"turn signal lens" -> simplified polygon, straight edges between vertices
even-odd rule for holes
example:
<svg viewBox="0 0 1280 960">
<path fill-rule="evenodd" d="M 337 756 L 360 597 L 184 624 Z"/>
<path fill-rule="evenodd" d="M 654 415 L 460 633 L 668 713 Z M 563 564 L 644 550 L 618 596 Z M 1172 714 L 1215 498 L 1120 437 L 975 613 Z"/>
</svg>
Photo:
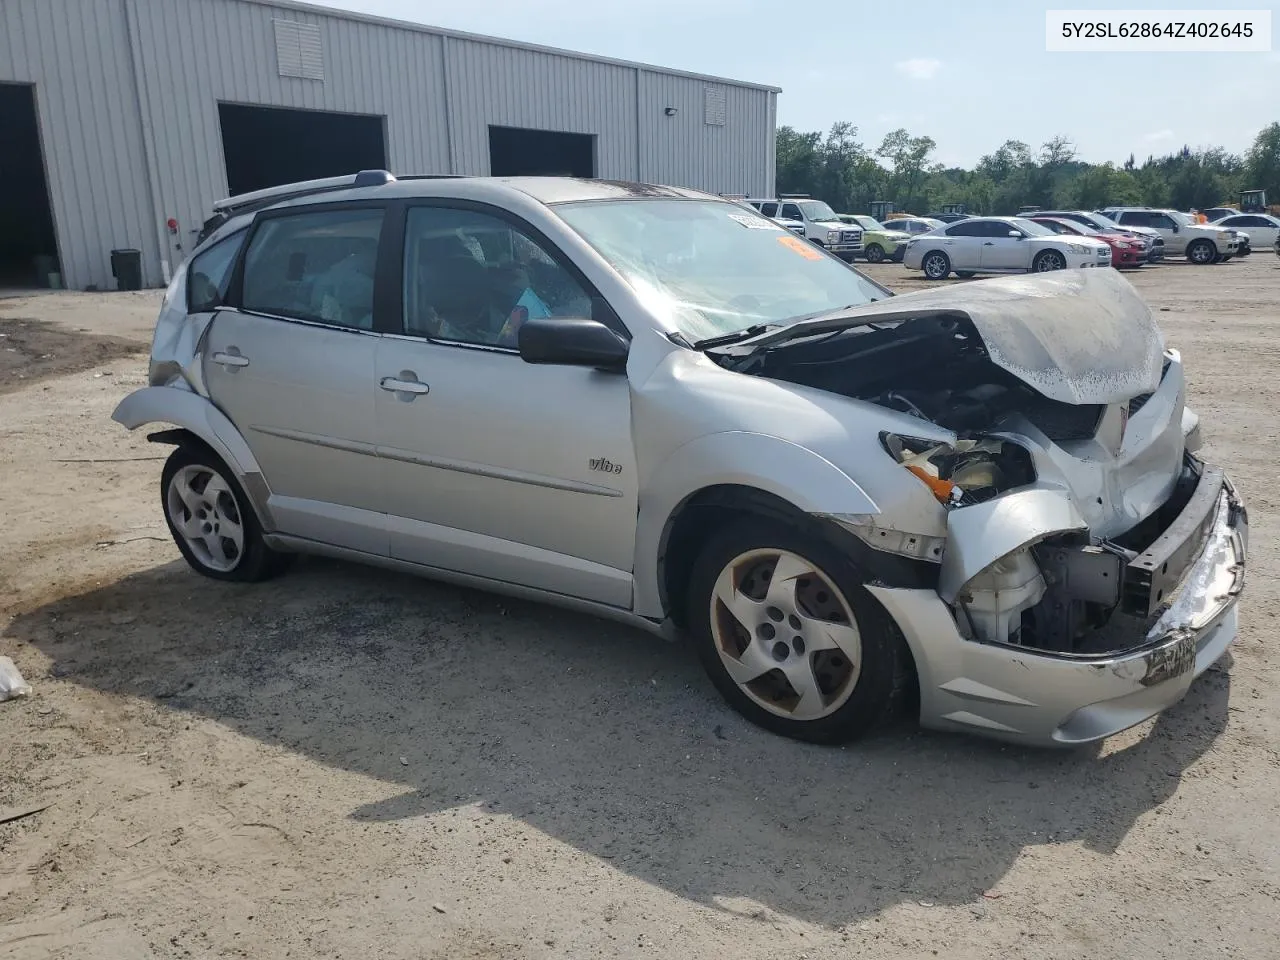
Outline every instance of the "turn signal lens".
<svg viewBox="0 0 1280 960">
<path fill-rule="evenodd" d="M 927 486 L 928 486 L 938 500 L 944 504 L 952 501 L 953 492 L 956 488 L 955 484 L 948 480 L 933 475 L 926 471 L 923 467 L 915 465 L 908 465 L 907 469 Z"/>
</svg>

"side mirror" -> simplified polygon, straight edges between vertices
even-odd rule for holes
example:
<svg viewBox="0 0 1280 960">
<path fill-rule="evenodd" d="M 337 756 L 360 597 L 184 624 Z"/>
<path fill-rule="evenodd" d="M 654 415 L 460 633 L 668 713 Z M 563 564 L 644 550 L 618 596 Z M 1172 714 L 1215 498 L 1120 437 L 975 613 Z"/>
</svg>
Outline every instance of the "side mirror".
<svg viewBox="0 0 1280 960">
<path fill-rule="evenodd" d="M 1022 239 L 1023 235 L 1019 231 L 1015 230 L 1011 230 L 1007 233 L 1009 237 L 1017 239 Z"/>
<path fill-rule="evenodd" d="M 1179 225 L 1175 223 L 1172 227 L 1172 232 L 1177 233 L 1181 232 L 1180 231 L 1180 227 Z"/>
<path fill-rule="evenodd" d="M 527 363 L 594 367 L 609 370 L 624 370 L 630 344 L 602 322 L 585 318 L 553 317 L 527 320 L 520 328 L 517 337 L 520 356 Z"/>
</svg>

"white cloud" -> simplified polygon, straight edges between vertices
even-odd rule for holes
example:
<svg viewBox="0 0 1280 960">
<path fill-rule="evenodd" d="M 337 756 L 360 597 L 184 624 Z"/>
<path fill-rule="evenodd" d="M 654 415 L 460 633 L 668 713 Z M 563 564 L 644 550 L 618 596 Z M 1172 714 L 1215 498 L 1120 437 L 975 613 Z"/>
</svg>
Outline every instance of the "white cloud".
<svg viewBox="0 0 1280 960">
<path fill-rule="evenodd" d="M 913 58 L 906 60 L 900 61 L 895 64 L 895 69 L 900 73 L 914 80 L 930 80 L 937 74 L 943 65 L 940 60 L 928 58 Z"/>
<path fill-rule="evenodd" d="M 1158 142 L 1172 139 L 1175 135 L 1171 129 L 1165 128 L 1160 130 L 1145 134 L 1143 140 L 1150 143 Z"/>
</svg>

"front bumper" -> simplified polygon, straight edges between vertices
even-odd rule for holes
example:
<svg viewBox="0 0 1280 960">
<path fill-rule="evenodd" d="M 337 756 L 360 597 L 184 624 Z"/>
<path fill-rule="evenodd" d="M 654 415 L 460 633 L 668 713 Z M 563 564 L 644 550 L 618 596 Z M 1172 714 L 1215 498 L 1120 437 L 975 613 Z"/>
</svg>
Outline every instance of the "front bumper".
<svg viewBox="0 0 1280 960">
<path fill-rule="evenodd" d="M 1237 633 L 1237 600 L 1243 586 L 1247 547 L 1247 513 L 1229 481 L 1216 472 L 1217 496 L 1194 496 L 1157 542 L 1172 560 L 1192 537 L 1200 545 L 1153 623 L 1135 630 L 1131 647 L 1105 654 L 1055 654 L 1020 646 L 976 642 L 962 637 L 950 608 L 933 590 L 868 587 L 896 620 L 915 657 L 920 689 L 920 720 L 923 726 L 945 730 L 962 730 L 1031 745 L 1070 746 L 1099 740 L 1142 722 L 1181 700 L 1194 680 L 1222 656 Z"/>
</svg>

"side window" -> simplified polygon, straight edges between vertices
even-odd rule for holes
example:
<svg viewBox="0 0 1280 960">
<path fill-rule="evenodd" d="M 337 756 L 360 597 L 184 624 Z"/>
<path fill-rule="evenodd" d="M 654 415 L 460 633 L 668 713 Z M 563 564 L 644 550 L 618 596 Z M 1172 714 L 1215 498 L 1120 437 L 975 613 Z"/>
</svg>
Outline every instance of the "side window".
<svg viewBox="0 0 1280 960">
<path fill-rule="evenodd" d="M 1150 226 L 1150 218 L 1146 213 L 1138 211 L 1125 211 L 1120 213 L 1117 222 L 1125 225 L 1134 226 Z"/>
<path fill-rule="evenodd" d="M 408 210 L 404 251 L 404 324 L 406 333 L 462 343 L 515 348 L 518 330 L 525 320 L 555 317 L 592 317 L 591 298 L 569 271 L 539 243 L 503 219 L 476 211 L 439 207 L 415 206 Z"/>
<path fill-rule="evenodd" d="M 982 231 L 983 223 L 974 221 L 959 221 L 951 226 L 945 231 L 948 236 L 959 237 L 974 237 L 987 235 Z"/>
<path fill-rule="evenodd" d="M 197 255 L 193 260 L 188 270 L 187 283 L 188 310 L 193 313 L 206 312 L 221 304 L 225 298 L 230 280 L 233 264 L 245 237 L 246 231 L 242 230 L 219 241 Z"/>
<path fill-rule="evenodd" d="M 989 238 L 999 238 L 1008 239 L 1010 233 L 1015 231 L 1022 234 L 1022 231 L 1010 224 L 998 221 L 988 221 L 979 225 L 979 236 L 985 236 Z"/>
<path fill-rule="evenodd" d="M 1034 221 L 1043 226 L 1056 234 L 1063 235 L 1071 234 L 1073 232 L 1063 224 L 1052 220 L 1045 220 L 1041 221 Z"/>
<path fill-rule="evenodd" d="M 346 209 L 273 217 L 264 221 L 254 234 L 244 260 L 242 306 L 245 310 L 371 331 L 373 324 L 374 277 L 383 213 L 382 209 Z"/>
<path fill-rule="evenodd" d="M 1234 218 L 1229 224 L 1236 227 L 1268 227 L 1273 225 L 1261 216 L 1247 216 L 1240 218 Z"/>
<path fill-rule="evenodd" d="M 773 218 L 778 216 L 778 209 L 779 205 L 775 202 L 766 202 L 758 205 L 758 208 L 763 215 L 767 217 Z"/>
<path fill-rule="evenodd" d="M 793 203 L 786 203 L 781 205 L 781 217 L 784 219 L 790 219 L 800 221 L 805 219 L 798 205 Z"/>
<path fill-rule="evenodd" d="M 1149 223 L 1153 228 L 1172 230 L 1176 225 L 1173 219 L 1165 214 L 1149 214 Z"/>
</svg>

